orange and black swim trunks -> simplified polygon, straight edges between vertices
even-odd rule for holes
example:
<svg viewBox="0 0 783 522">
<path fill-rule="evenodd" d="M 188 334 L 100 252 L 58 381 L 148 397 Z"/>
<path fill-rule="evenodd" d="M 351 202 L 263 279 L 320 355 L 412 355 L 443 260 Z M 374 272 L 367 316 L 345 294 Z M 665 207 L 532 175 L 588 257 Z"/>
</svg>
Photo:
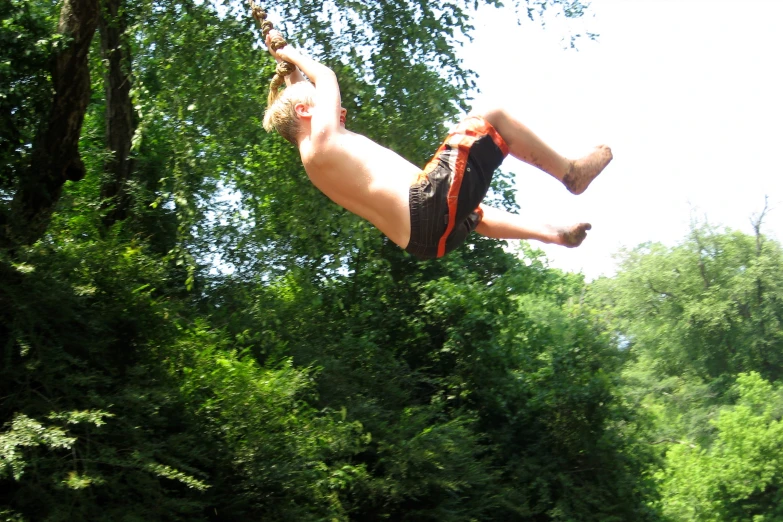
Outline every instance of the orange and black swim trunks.
<svg viewBox="0 0 783 522">
<path fill-rule="evenodd" d="M 494 172 L 508 154 L 508 146 L 496 130 L 484 118 L 472 116 L 465 119 L 452 131 L 410 188 L 409 197 L 411 224 L 411 235 L 409 243 L 405 250 L 421 260 L 441 257 L 459 246 L 478 225 L 483 217 L 483 212 L 479 206 L 488 191 Z"/>
</svg>

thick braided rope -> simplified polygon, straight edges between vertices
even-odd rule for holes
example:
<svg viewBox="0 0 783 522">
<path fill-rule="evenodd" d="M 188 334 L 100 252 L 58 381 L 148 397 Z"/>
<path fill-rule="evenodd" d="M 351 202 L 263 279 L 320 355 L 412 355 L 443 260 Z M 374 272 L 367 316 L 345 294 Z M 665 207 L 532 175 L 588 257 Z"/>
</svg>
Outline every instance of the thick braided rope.
<svg viewBox="0 0 783 522">
<path fill-rule="evenodd" d="M 285 82 L 285 77 L 296 71 L 296 66 L 290 62 L 282 61 L 277 64 L 275 74 L 270 84 L 268 99 L 268 106 L 271 106 L 279 96 L 280 92 L 280 88 Z M 249 0 L 250 9 L 253 17 L 261 28 L 262 36 L 265 42 L 268 34 L 274 27 L 271 21 L 267 20 L 267 12 L 252 0 Z M 287 44 L 286 40 L 279 34 L 271 39 L 270 46 L 276 51 L 286 46 Z"/>
</svg>

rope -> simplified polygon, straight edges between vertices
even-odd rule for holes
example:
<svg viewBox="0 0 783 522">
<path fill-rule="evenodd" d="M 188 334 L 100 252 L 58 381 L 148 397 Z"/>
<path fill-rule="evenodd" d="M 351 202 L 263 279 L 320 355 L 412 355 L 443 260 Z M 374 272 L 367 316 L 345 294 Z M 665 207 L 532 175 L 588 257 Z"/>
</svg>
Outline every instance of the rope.
<svg viewBox="0 0 783 522">
<path fill-rule="evenodd" d="M 274 76 L 270 84 L 268 99 L 268 106 L 270 106 L 276 101 L 280 94 L 280 88 L 285 84 L 285 77 L 296 71 L 296 67 L 293 63 L 282 61 L 277 64 Z M 253 0 L 248 0 L 253 18 L 255 19 L 261 30 L 264 41 L 266 41 L 267 36 L 274 27 L 273 23 L 267 19 L 267 12 L 262 8 Z M 279 33 L 271 39 L 270 46 L 275 51 L 288 45 L 286 41 Z"/>
</svg>

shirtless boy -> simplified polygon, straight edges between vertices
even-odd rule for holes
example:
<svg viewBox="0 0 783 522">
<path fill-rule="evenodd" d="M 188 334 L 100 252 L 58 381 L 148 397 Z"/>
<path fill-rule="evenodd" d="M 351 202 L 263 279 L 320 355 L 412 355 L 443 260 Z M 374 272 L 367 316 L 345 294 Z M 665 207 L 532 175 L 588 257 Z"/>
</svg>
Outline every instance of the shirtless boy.
<svg viewBox="0 0 783 522">
<path fill-rule="evenodd" d="M 471 231 L 496 239 L 530 239 L 572 247 L 580 246 L 591 226 L 586 222 L 563 228 L 548 226 L 532 227 L 522 222 L 519 216 L 481 205 L 495 171 L 509 154 L 548 173 L 560 181 L 574 194 L 581 194 L 613 158 L 608 146 L 598 146 L 589 155 L 577 160 L 569 160 L 556 153 L 526 127 L 502 109 L 494 109 L 469 116 L 455 128 L 423 171 L 397 154 L 345 128 L 346 110 L 342 107 L 338 81 L 333 71 L 290 46 L 274 51 L 270 45 L 273 31 L 266 42 L 274 58 L 294 63 L 298 69 L 286 78 L 287 87 L 275 103 L 268 107 L 263 124 L 267 131 L 276 130 L 299 149 L 304 168 L 313 184 L 337 204 L 371 222 L 393 242 L 420 259 L 441 257 L 460 245 Z"/>
</svg>

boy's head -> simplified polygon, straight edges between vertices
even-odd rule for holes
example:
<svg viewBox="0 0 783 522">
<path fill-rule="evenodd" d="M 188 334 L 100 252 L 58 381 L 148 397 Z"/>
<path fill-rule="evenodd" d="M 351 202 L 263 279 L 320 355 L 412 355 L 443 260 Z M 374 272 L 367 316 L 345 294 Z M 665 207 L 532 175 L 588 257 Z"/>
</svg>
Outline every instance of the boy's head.
<svg viewBox="0 0 783 522">
<path fill-rule="evenodd" d="M 275 130 L 290 143 L 297 145 L 297 138 L 300 128 L 300 121 L 295 109 L 296 105 L 303 104 L 310 107 L 314 106 L 314 98 L 315 88 L 310 82 L 302 81 L 285 88 L 279 96 L 267 109 L 264 116 L 263 127 L 268 132 Z"/>
</svg>

